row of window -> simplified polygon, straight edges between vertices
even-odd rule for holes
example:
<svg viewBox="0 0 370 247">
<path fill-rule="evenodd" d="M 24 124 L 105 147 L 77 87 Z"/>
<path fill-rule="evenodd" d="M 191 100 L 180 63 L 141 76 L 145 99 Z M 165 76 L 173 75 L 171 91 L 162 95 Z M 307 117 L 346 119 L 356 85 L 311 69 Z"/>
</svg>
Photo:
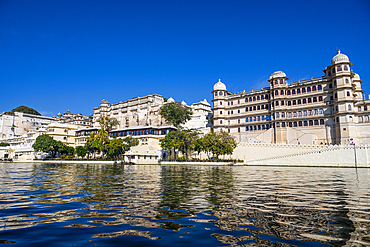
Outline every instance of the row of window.
<svg viewBox="0 0 370 247">
<path fill-rule="evenodd" d="M 337 72 L 335 71 L 340 72 L 342 71 L 342 67 L 340 64 L 339 66 L 333 67 L 331 72 L 330 73 L 330 69 L 328 72 L 328 76 L 331 76 L 331 73 L 333 74 L 334 74 Z M 344 71 L 348 71 L 349 69 L 347 65 L 344 65 L 343 68 Z"/>
<path fill-rule="evenodd" d="M 323 86 L 319 85 L 316 87 L 317 86 L 308 87 L 304 87 L 296 89 L 288 90 L 280 90 L 280 95 L 292 95 L 304 93 L 308 93 L 312 91 L 321 91 Z M 276 90 L 275 93 L 275 95 L 279 95 L 279 90 Z"/>
<path fill-rule="evenodd" d="M 364 115 L 366 116 L 360 116 L 358 117 L 359 123 L 368 122 L 370 122 L 369 119 L 370 121 L 369 115 Z"/>
<path fill-rule="evenodd" d="M 302 127 L 313 126 L 324 125 L 325 123 L 324 119 L 319 119 L 321 120 L 312 120 L 302 121 L 288 122 L 276 123 L 276 127 L 279 128 L 280 126 L 283 127 Z M 245 131 L 249 131 L 264 130 L 268 129 L 272 126 L 272 127 L 275 125 L 270 125 L 269 124 L 265 125 L 255 125 L 247 126 L 245 127 Z M 242 131 L 241 130 L 240 126 L 238 129 L 238 132 Z M 228 129 L 229 131 L 230 133 L 230 129 Z"/>
<path fill-rule="evenodd" d="M 135 131 L 127 131 L 113 132 L 109 133 L 110 138 L 111 137 L 116 136 L 116 137 L 125 136 L 130 136 L 146 135 L 150 134 L 155 135 L 165 135 L 169 133 L 171 131 L 169 130 L 137 130 Z"/>
</svg>

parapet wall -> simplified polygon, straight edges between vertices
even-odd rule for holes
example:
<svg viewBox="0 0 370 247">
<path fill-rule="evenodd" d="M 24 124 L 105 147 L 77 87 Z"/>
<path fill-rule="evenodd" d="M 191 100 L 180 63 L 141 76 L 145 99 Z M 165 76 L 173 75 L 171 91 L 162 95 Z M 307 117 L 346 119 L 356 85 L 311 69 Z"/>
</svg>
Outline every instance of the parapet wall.
<svg viewBox="0 0 370 247">
<path fill-rule="evenodd" d="M 278 165 L 311 166 L 329 166 L 352 167 L 370 167 L 370 146 L 366 145 L 332 145 L 328 146 L 324 145 L 300 145 L 292 144 L 288 145 L 284 144 L 260 144 L 240 143 L 234 151 L 232 158 L 237 159 L 242 159 L 247 165 Z"/>
</svg>

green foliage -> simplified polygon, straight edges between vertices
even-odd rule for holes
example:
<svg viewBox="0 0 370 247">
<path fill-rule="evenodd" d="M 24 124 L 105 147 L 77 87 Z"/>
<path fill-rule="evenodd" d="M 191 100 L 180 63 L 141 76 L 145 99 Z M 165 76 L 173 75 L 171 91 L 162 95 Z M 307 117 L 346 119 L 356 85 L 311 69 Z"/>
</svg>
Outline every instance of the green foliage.
<svg viewBox="0 0 370 247">
<path fill-rule="evenodd" d="M 75 149 L 76 155 L 79 157 L 85 157 L 88 152 L 87 148 L 86 148 L 82 146 L 77 146 Z"/>
<path fill-rule="evenodd" d="M 138 140 L 131 137 L 127 137 L 123 139 L 117 138 L 115 138 L 106 143 L 105 146 L 106 155 L 110 158 L 114 158 L 116 159 L 127 151 L 133 146 L 137 146 L 139 143 L 139 141 Z"/>
<path fill-rule="evenodd" d="M 10 146 L 10 144 L 8 143 L 0 143 L 0 148 L 2 146 L 3 147 Z"/>
<path fill-rule="evenodd" d="M 199 133 L 196 131 L 184 129 L 185 130 L 172 131 L 168 134 L 166 135 L 164 139 L 160 140 L 161 144 L 161 147 L 166 150 L 171 150 L 172 148 L 181 152 L 186 156 L 186 159 L 188 159 L 188 153 L 192 150 L 194 150 L 196 141 L 198 137 Z"/>
<path fill-rule="evenodd" d="M 40 151 L 48 153 L 53 157 L 55 157 L 57 153 L 62 154 L 73 154 L 74 152 L 74 148 L 72 147 L 67 146 L 60 141 L 57 141 L 53 139 L 53 138 L 46 134 L 37 137 L 35 142 L 32 147 L 36 151 Z"/>
<path fill-rule="evenodd" d="M 101 127 L 105 129 L 106 130 L 110 130 L 114 128 L 114 127 L 118 125 L 118 123 L 117 119 L 108 117 L 109 116 L 103 116 L 98 119 L 97 118 L 97 122 L 99 122 Z"/>
<path fill-rule="evenodd" d="M 236 140 L 232 137 L 231 137 L 229 133 L 221 131 L 222 132 L 210 133 L 205 135 L 197 140 L 195 145 L 195 149 L 198 153 L 203 151 L 203 152 L 207 153 L 208 156 L 210 153 L 218 158 L 219 154 L 220 155 L 232 154 L 237 145 L 237 144 Z"/>
<path fill-rule="evenodd" d="M 172 103 L 167 103 L 161 106 L 159 114 L 166 120 L 167 124 L 168 123 L 176 127 L 176 128 L 180 127 L 181 124 L 185 124 L 188 120 L 190 120 L 193 113 L 192 112 L 191 108 L 185 106 L 180 103 L 176 102 L 170 102 Z"/>
<path fill-rule="evenodd" d="M 41 115 L 41 114 L 35 110 L 26 106 L 21 105 L 23 106 L 18 106 L 18 107 L 11 110 L 12 113 L 17 112 L 21 112 L 29 114 L 38 115 L 42 116 Z"/>
</svg>

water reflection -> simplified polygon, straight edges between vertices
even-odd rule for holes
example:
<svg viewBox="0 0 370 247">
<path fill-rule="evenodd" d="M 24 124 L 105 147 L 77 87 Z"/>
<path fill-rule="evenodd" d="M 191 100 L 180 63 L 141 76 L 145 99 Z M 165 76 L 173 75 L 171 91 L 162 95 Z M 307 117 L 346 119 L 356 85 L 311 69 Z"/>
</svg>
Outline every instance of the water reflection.
<svg viewBox="0 0 370 247">
<path fill-rule="evenodd" d="M 139 245 L 178 246 L 199 245 L 298 246 L 359 246 L 370 245 L 370 195 L 369 170 L 324 168 L 250 167 L 162 166 L 130 166 L 108 165 L 66 164 L 7 164 L 0 164 L 0 243 L 27 244 L 31 246 L 38 246 L 42 243 L 56 242 L 62 246 L 94 244 L 107 246 L 119 243 L 127 245 Z M 47 238 L 35 239 L 28 237 L 39 235 L 50 228 L 54 229 Z M 65 238 L 66 233 L 77 237 L 71 239 Z"/>
</svg>

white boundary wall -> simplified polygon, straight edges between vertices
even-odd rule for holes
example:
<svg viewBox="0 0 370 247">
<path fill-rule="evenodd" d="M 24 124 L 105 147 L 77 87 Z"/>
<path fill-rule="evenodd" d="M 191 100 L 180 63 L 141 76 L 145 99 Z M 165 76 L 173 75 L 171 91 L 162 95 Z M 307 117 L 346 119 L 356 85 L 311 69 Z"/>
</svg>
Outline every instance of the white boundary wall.
<svg viewBox="0 0 370 247">
<path fill-rule="evenodd" d="M 283 144 L 259 144 L 239 143 L 231 158 L 244 160 L 244 163 L 248 165 L 283 165 L 306 166 L 326 166 L 349 167 L 366 167 L 370 168 L 370 146 L 366 145 L 332 145 L 328 146 L 322 145 L 297 145 L 293 144 L 289 145 Z"/>
</svg>

